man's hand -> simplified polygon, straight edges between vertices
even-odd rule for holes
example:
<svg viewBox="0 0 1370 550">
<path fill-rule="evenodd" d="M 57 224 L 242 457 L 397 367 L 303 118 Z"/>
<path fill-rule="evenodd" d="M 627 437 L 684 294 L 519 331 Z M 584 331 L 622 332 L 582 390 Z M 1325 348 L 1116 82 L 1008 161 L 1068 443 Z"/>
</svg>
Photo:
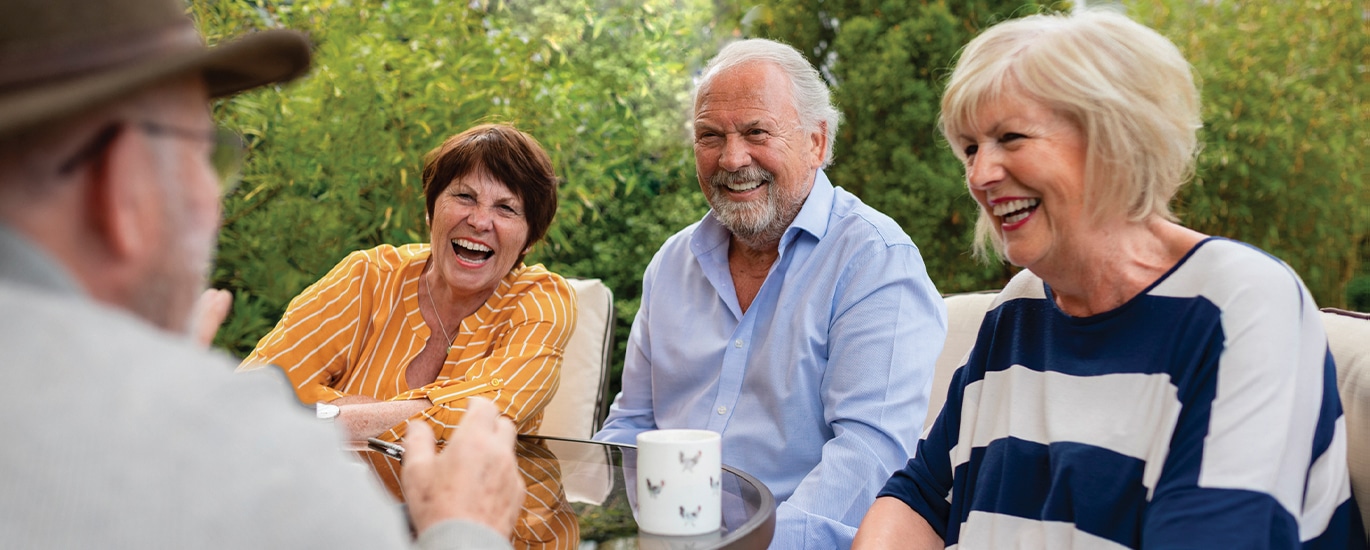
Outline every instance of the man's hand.
<svg viewBox="0 0 1370 550">
<path fill-rule="evenodd" d="M 425 422 L 410 421 L 403 443 L 406 449 L 402 467 L 401 484 L 416 531 L 421 534 L 429 527 L 448 519 L 461 519 L 484 524 L 507 538 L 511 535 L 525 497 L 525 487 L 515 462 L 516 431 L 512 422 L 500 416 L 497 408 L 485 399 L 469 398 L 466 413 L 441 454 L 436 453 L 434 432 Z"/>
</svg>

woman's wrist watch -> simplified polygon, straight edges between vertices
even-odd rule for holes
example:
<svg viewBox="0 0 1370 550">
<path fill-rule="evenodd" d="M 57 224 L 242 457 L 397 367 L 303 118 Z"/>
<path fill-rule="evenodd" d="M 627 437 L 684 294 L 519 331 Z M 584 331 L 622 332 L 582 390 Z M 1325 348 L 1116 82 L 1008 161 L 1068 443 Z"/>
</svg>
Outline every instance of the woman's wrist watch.
<svg viewBox="0 0 1370 550">
<path fill-rule="evenodd" d="M 339 406 L 324 402 L 317 402 L 315 405 L 316 418 L 330 422 L 334 421 L 339 415 L 341 411 Z"/>
</svg>

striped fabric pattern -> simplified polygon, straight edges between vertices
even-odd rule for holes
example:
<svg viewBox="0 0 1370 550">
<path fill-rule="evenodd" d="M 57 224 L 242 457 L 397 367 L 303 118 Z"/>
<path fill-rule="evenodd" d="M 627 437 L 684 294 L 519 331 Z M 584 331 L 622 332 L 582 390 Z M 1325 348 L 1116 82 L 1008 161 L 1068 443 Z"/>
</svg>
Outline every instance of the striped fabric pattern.
<svg viewBox="0 0 1370 550">
<path fill-rule="evenodd" d="M 427 326 L 419 312 L 419 279 L 432 249 L 426 244 L 386 245 L 353 253 L 293 300 L 279 323 L 243 362 L 244 367 L 271 363 L 284 369 L 302 403 L 329 401 L 348 395 L 363 395 L 382 400 L 430 399 L 435 405 L 419 415 L 433 427 L 441 445 L 464 415 L 467 396 L 480 396 L 491 400 L 518 425 L 519 433 L 537 433 L 544 409 L 558 386 L 563 352 L 575 325 L 575 293 L 564 279 L 540 266 L 516 265 L 478 312 L 462 320 L 450 353 L 435 382 L 419 388 L 406 388 L 404 371 L 438 329 Z M 515 534 L 515 547 L 576 548 L 575 517 L 566 507 L 557 476 L 548 470 L 547 459 L 521 453 L 519 467 L 530 487 L 524 513 Z M 398 464 L 375 453 L 363 453 L 390 492 L 401 499 Z M 402 422 L 379 437 L 388 441 L 401 441 L 406 427 Z"/>
<path fill-rule="evenodd" d="M 1344 548 L 1362 542 L 1345 459 L 1346 437 L 1331 354 L 1311 295 L 1288 267 L 1255 248 L 1233 241 L 1210 237 L 1145 292 L 1115 310 L 1087 318 L 1069 318 L 1053 305 L 1049 288 L 1027 270 L 1017 275 L 999 296 L 981 326 L 976 344 L 953 378 L 946 405 L 905 468 L 895 474 L 881 494 L 900 498 L 929 521 L 950 548 L 1132 548 L 1143 547 L 1248 548 Z"/>
</svg>

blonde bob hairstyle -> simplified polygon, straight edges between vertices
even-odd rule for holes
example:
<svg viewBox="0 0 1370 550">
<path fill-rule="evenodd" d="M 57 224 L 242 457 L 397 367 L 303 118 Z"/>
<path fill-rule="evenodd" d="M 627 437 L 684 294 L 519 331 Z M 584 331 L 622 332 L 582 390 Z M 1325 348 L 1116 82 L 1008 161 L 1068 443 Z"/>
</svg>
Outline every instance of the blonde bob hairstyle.
<svg viewBox="0 0 1370 550">
<path fill-rule="evenodd" d="M 969 43 L 963 50 L 948 83 L 941 105 L 939 128 L 952 145 L 976 132 L 976 120 L 983 109 L 1004 97 L 1023 97 L 1037 102 L 1076 123 L 1085 138 L 1085 210 L 1098 219 L 1125 215 L 1131 222 L 1156 217 L 1175 221 L 1168 205 L 1182 184 L 1192 177 L 1198 148 L 1197 131 L 1201 126 L 1199 93 L 1190 67 L 1176 46 L 1158 33 L 1116 12 L 1088 9 L 1072 14 L 1035 15 L 994 25 Z M 988 214 L 980 209 L 974 246 L 977 257 L 985 257 L 987 240 L 1002 257 L 1004 248 Z M 964 163 L 966 154 L 953 145 L 954 152 Z"/>
</svg>

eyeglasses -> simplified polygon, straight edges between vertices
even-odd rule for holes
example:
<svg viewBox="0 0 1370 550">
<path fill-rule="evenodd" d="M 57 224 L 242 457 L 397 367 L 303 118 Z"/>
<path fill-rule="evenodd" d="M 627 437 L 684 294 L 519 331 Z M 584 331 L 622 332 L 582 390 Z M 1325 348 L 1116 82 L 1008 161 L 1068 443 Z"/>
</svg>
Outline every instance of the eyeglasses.
<svg viewBox="0 0 1370 550">
<path fill-rule="evenodd" d="M 218 179 L 222 195 L 227 196 L 236 188 L 241 176 L 241 170 L 246 152 L 246 145 L 241 136 L 231 130 L 220 128 L 208 131 L 193 130 L 166 125 L 149 121 L 139 121 L 133 124 L 139 129 L 153 136 L 167 136 L 209 143 L 213 145 L 209 160 Z M 116 122 L 102 129 L 94 138 L 65 161 L 59 165 L 59 173 L 67 174 L 96 156 L 109 146 L 118 134 L 121 123 Z"/>
</svg>

